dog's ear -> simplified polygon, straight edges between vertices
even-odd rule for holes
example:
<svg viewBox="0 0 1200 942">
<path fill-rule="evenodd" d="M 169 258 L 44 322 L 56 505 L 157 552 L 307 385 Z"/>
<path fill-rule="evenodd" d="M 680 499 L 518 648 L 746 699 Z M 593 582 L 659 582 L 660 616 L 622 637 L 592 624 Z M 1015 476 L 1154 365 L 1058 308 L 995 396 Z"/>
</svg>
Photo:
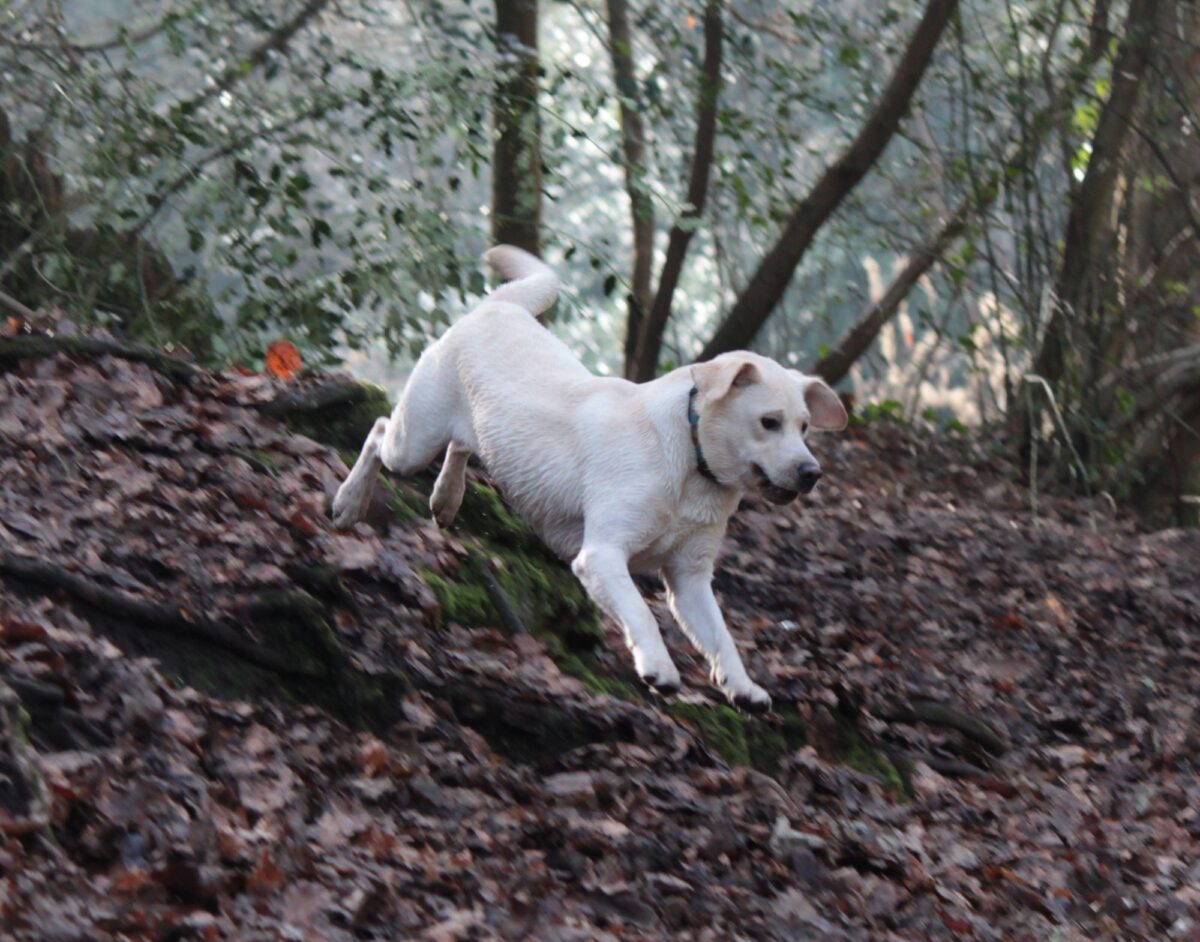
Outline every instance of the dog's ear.
<svg viewBox="0 0 1200 942">
<path fill-rule="evenodd" d="M 806 376 L 794 371 L 800 376 L 803 387 L 805 401 L 810 413 L 810 420 L 813 427 L 819 430 L 838 431 L 844 429 L 848 422 L 847 413 L 838 394 L 822 380 L 816 377 Z"/>
<path fill-rule="evenodd" d="M 693 380 L 707 401 L 714 402 L 724 398 L 734 390 L 746 387 L 760 381 L 761 377 L 757 367 L 752 361 L 731 356 L 695 365 L 692 371 Z"/>
</svg>

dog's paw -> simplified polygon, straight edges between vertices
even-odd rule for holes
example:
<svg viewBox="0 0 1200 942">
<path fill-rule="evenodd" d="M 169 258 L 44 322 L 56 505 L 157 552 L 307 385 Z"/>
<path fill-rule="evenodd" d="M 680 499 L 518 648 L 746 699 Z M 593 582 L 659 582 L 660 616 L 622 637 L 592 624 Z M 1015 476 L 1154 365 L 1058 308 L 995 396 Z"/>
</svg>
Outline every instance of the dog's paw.
<svg viewBox="0 0 1200 942">
<path fill-rule="evenodd" d="M 664 654 L 657 658 L 650 657 L 642 658 L 635 652 L 635 666 L 640 677 L 645 683 L 660 694 L 665 696 L 677 693 L 681 685 L 681 680 L 678 670 L 668 656 Z"/>
<path fill-rule="evenodd" d="M 457 501 L 451 502 L 439 499 L 435 491 L 430 507 L 434 521 L 440 529 L 448 529 L 456 518 L 461 505 L 461 496 Z"/>
<path fill-rule="evenodd" d="M 342 530 L 348 529 L 361 519 L 364 504 L 360 495 L 350 491 L 343 485 L 336 494 L 331 511 L 332 522 L 335 529 Z"/>
<path fill-rule="evenodd" d="M 346 530 L 351 528 L 357 521 L 357 516 L 344 509 L 340 510 L 335 509 L 332 514 L 332 523 L 335 530 Z"/>
<path fill-rule="evenodd" d="M 727 690 L 726 695 L 734 706 L 748 713 L 757 714 L 767 713 L 771 710 L 772 702 L 770 695 L 762 688 L 748 680 L 745 686 L 736 690 Z"/>
</svg>

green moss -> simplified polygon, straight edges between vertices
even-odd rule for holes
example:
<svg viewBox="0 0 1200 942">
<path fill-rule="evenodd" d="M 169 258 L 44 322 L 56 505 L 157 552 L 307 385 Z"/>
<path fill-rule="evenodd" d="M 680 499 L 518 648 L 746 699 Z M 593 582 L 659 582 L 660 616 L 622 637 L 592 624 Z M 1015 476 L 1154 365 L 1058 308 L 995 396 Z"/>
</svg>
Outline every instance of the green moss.
<svg viewBox="0 0 1200 942">
<path fill-rule="evenodd" d="M 601 623 L 593 604 L 569 568 L 544 545 L 530 526 L 506 508 L 493 488 L 469 481 L 462 506 L 451 531 L 473 548 L 452 581 L 424 569 L 420 574 L 438 598 L 445 618 L 468 627 L 503 624 L 485 584 L 489 575 L 527 630 L 544 641 L 559 640 L 562 653 L 588 650 L 604 637 Z M 398 514 L 428 517 L 427 496 L 432 487 L 433 475 L 422 475 L 393 487 L 392 502 Z"/>
<path fill-rule="evenodd" d="M 409 484 L 391 479 L 380 477 L 379 486 L 383 487 L 388 496 L 388 506 L 395 516 L 395 522 L 402 524 L 415 523 L 429 519 L 428 500 L 421 492 Z"/>
<path fill-rule="evenodd" d="M 744 718 L 730 707 L 716 704 L 672 703 L 665 710 L 669 714 L 683 720 L 697 732 L 706 744 L 731 764 L 752 766 L 751 753 L 746 734 Z"/>
<path fill-rule="evenodd" d="M 603 668 L 596 656 L 589 652 L 574 652 L 566 651 L 557 639 L 550 639 L 552 643 L 547 644 L 548 653 L 563 672 L 580 680 L 588 691 L 594 695 L 601 696 L 605 695 L 629 702 L 639 702 L 643 699 L 640 689 L 618 678 L 603 673 Z"/>
<path fill-rule="evenodd" d="M 741 713 L 731 707 L 721 704 L 673 703 L 665 711 L 689 724 L 700 736 L 706 744 L 731 764 L 748 766 L 769 775 L 776 772 L 787 755 L 799 748 L 806 742 L 807 732 L 803 720 L 793 710 L 783 711 L 779 725 L 762 718 Z"/>
<path fill-rule="evenodd" d="M 851 717 L 839 712 L 835 714 L 838 750 L 835 756 L 836 760 L 880 781 L 888 792 L 895 796 L 912 797 L 911 786 L 906 781 L 906 777 L 889 758 L 866 740 Z"/>
<path fill-rule="evenodd" d="M 482 585 L 469 582 L 454 582 L 444 579 L 428 569 L 422 568 L 417 572 L 434 593 L 438 601 L 443 620 L 469 627 L 498 624 L 498 616 L 486 591 Z"/>
<path fill-rule="evenodd" d="M 32 719 L 29 713 L 18 700 L 16 707 L 15 737 L 20 744 L 26 745 L 30 745 L 29 735 L 28 731 L 32 724 Z"/>
</svg>

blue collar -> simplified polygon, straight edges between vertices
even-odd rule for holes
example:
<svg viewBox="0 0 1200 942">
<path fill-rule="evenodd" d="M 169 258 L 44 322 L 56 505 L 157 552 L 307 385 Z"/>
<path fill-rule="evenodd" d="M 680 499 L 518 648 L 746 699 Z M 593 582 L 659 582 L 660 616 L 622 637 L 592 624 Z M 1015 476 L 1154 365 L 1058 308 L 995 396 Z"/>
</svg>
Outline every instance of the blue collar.
<svg viewBox="0 0 1200 942">
<path fill-rule="evenodd" d="M 704 458 L 699 437 L 699 424 L 700 418 L 694 407 L 695 398 L 698 392 L 698 387 L 693 385 L 689 393 L 687 414 L 696 461 L 697 469 L 702 476 L 719 485 L 720 483 Z"/>
</svg>

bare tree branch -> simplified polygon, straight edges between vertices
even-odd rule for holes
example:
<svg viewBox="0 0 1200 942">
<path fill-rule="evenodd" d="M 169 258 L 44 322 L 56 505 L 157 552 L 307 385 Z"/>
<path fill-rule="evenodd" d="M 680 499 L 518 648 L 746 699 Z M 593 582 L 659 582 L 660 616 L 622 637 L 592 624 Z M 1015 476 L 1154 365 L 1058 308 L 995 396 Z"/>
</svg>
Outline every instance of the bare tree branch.
<svg viewBox="0 0 1200 942">
<path fill-rule="evenodd" d="M 958 0 L 929 0 L 923 15 L 885 91 L 852 143 L 824 173 L 796 206 L 780 238 L 764 258 L 717 331 L 701 353 L 701 359 L 707 359 L 750 343 L 784 294 L 789 281 L 816 234 L 877 161 L 895 133 L 930 62 L 936 45 L 958 7 Z"/>
<path fill-rule="evenodd" d="M 257 44 L 221 73 L 214 85 L 186 102 L 183 106 L 189 111 L 194 111 L 233 86 L 265 63 L 272 52 L 283 51 L 297 33 L 329 4 L 331 0 L 309 0 L 291 17 L 280 24 Z"/>
<path fill-rule="evenodd" d="M 963 233 L 971 217 L 986 209 L 1001 191 L 1001 185 L 1011 169 L 1023 171 L 1031 165 L 1040 150 L 1045 135 L 1061 122 L 1061 115 L 1068 111 L 1104 50 L 1103 44 L 1091 42 L 1069 77 L 1047 105 L 1033 117 L 1022 139 L 1011 146 L 998 163 L 956 206 L 937 232 L 910 255 L 904 267 L 894 278 L 877 301 L 871 302 L 831 351 L 816 363 L 813 372 L 832 384 L 840 382 L 859 358 L 865 353 L 917 283 Z M 1093 26 L 1107 16 L 1108 0 L 1100 0 L 1094 9 Z"/>
</svg>

